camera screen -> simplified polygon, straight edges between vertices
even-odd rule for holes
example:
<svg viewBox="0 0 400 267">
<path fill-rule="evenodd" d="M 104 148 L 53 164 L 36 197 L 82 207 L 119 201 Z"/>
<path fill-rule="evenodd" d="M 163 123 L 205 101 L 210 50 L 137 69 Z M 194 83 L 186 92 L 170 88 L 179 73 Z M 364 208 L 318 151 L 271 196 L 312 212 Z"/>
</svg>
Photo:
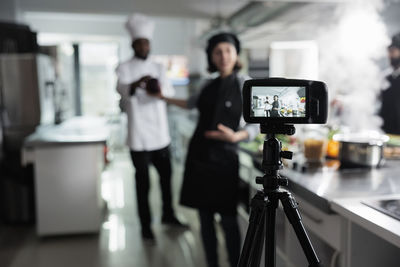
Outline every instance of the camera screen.
<svg viewBox="0 0 400 267">
<path fill-rule="evenodd" d="M 297 117 L 302 118 L 306 117 L 306 87 L 298 86 L 253 86 L 251 89 L 251 105 L 250 116 L 255 118 L 264 117 Z"/>
</svg>

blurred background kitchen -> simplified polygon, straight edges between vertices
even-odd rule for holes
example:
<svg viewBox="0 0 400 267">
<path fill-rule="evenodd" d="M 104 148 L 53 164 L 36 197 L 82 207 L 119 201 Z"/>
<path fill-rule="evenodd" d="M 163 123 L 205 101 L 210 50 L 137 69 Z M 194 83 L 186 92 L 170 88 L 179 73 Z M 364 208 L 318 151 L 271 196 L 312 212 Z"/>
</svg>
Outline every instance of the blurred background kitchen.
<svg viewBox="0 0 400 267">
<path fill-rule="evenodd" d="M 209 77 L 204 49 L 208 38 L 219 31 L 232 31 L 238 35 L 242 43 L 241 61 L 244 65 L 242 72 L 253 78 L 280 77 L 322 80 L 328 84 L 330 104 L 329 120 L 326 126 L 298 126 L 296 136 L 281 136 L 284 148 L 296 152 L 295 158 L 287 163 L 283 173 L 289 178 L 289 187 L 300 204 L 303 220 L 318 254 L 325 266 L 400 266 L 400 137 L 391 132 L 387 135 L 381 130 L 382 120 L 379 115 L 381 90 L 388 87 L 385 77 L 393 71 L 388 58 L 388 49 L 393 35 L 400 32 L 400 0 L 312 0 L 308 1 L 286 0 L 245 1 L 241 0 L 163 1 L 97 1 L 1 0 L 0 8 L 0 266 L 206 266 L 197 215 L 193 210 L 177 205 L 187 147 L 197 119 L 197 112 L 168 106 L 173 166 L 173 195 L 178 217 L 189 225 L 189 229 L 168 228 L 161 224 L 161 199 L 156 171 L 151 169 L 151 188 L 150 195 L 156 244 L 148 245 L 141 240 L 134 185 L 134 170 L 125 144 L 127 119 L 120 109 L 115 70 L 119 62 L 132 57 L 131 40 L 123 26 L 129 14 L 139 12 L 149 15 L 155 22 L 155 31 L 151 46 L 151 56 L 167 68 L 167 75 L 175 89 L 175 98 L 185 98 L 198 91 L 203 81 Z M 260 147 L 264 138 L 260 134 L 255 141 L 240 144 L 240 201 L 238 212 L 243 239 L 247 227 L 249 201 L 260 186 L 255 184 L 255 176 L 262 176 Z M 280 209 L 277 218 L 277 266 L 307 266 L 306 260 L 288 221 Z M 228 266 L 227 254 L 221 237 L 219 248 L 221 266 Z M 282 107 L 282 113 L 291 114 L 291 107 Z"/>
</svg>

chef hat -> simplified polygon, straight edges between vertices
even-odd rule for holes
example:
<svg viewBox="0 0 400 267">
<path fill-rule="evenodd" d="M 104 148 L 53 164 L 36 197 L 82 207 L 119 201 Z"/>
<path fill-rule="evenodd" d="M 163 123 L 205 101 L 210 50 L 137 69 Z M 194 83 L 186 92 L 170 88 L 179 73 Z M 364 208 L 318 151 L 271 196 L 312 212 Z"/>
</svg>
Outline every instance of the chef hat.
<svg viewBox="0 0 400 267">
<path fill-rule="evenodd" d="M 143 38 L 146 39 L 151 40 L 153 35 L 154 29 L 154 22 L 152 21 L 146 16 L 145 15 L 136 13 L 137 14 L 132 14 L 128 19 L 125 25 L 126 28 L 131 36 L 131 37 L 133 41 L 137 39 Z"/>
</svg>

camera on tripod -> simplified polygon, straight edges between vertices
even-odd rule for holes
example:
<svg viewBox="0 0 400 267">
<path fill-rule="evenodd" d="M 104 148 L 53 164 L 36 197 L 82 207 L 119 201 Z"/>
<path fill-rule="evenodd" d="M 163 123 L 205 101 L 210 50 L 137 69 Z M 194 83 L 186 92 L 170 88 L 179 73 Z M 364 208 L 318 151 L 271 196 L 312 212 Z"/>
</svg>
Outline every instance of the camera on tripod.
<svg viewBox="0 0 400 267">
<path fill-rule="evenodd" d="M 249 80 L 244 83 L 243 90 L 243 114 L 245 121 L 249 123 L 272 124 L 322 124 L 326 122 L 327 116 L 328 99 L 327 88 L 324 82 L 307 80 L 276 78 L 260 79 Z"/>
<path fill-rule="evenodd" d="M 303 224 L 297 203 L 290 191 L 279 187 L 288 185 L 288 179 L 279 174 L 279 170 L 283 168 L 281 158 L 292 159 L 292 151 L 281 151 L 281 143 L 274 134 L 294 135 L 295 131 L 293 124 L 323 124 L 327 121 L 328 98 L 327 88 L 324 82 L 293 79 L 271 78 L 267 79 L 248 80 L 244 83 L 243 92 L 243 115 L 246 122 L 251 123 L 259 123 L 261 132 L 267 134 L 264 142 L 262 167 L 264 171 L 264 177 L 256 177 L 256 184 L 263 184 L 263 189 L 258 191 L 251 201 L 250 208 L 249 225 L 239 261 L 238 267 L 259 266 L 261 259 L 262 249 L 265 240 L 265 267 L 275 267 L 276 261 L 276 245 L 275 226 L 276 210 L 280 201 L 284 211 L 296 234 L 310 267 L 321 267 L 322 265 L 313 247 Z"/>
</svg>

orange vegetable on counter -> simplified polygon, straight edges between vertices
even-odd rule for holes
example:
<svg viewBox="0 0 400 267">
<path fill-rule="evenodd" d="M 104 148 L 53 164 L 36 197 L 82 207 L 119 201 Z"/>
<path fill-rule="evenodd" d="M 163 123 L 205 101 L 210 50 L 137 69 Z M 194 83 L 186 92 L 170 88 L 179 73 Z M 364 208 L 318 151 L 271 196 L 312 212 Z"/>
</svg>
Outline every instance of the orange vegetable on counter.
<svg viewBox="0 0 400 267">
<path fill-rule="evenodd" d="M 339 155 L 339 142 L 334 140 L 329 140 L 327 146 L 327 156 L 333 158 L 337 158 Z"/>
</svg>

